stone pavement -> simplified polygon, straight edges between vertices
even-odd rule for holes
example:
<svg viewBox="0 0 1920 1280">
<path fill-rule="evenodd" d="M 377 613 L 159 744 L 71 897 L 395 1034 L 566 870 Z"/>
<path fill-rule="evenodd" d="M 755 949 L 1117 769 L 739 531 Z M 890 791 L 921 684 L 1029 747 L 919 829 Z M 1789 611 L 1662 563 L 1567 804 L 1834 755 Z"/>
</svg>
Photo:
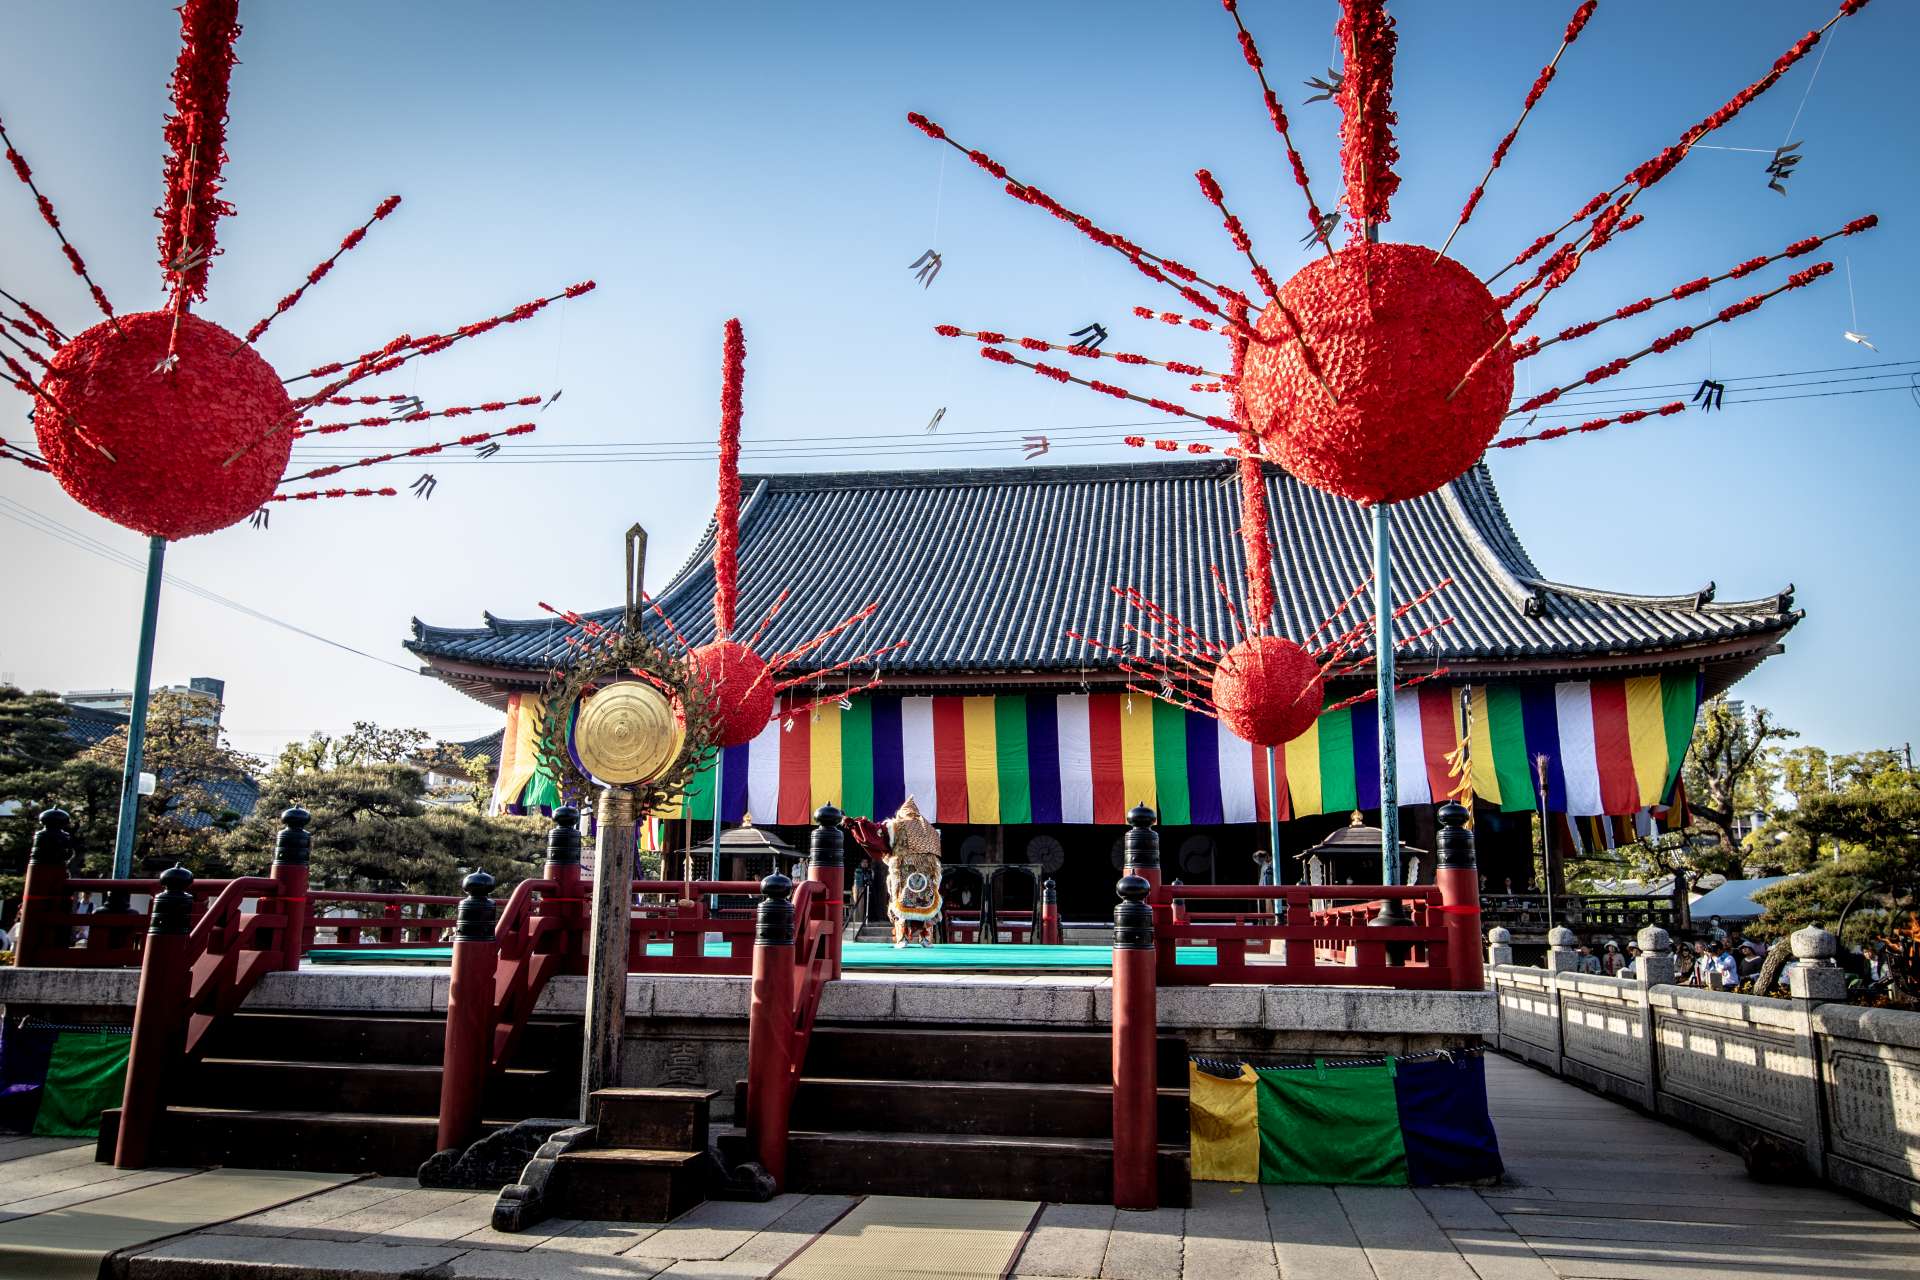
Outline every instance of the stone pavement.
<svg viewBox="0 0 1920 1280">
<path fill-rule="evenodd" d="M 1738 1158 L 1684 1132 L 1506 1059 L 1489 1055 L 1490 1092 L 1509 1177 L 1502 1186 L 1482 1190 L 1196 1185 L 1194 1208 L 1134 1214 L 1096 1206 L 1049 1206 L 1020 1256 L 1014 1275 L 1069 1280 L 1788 1280 L 1799 1277 L 1920 1275 L 1920 1229 L 1822 1188 L 1764 1186 L 1748 1180 Z M 133 1280 L 219 1277 L 329 1280 L 351 1277 L 525 1280 L 674 1277 L 749 1280 L 765 1278 L 852 1205 L 847 1197 L 786 1195 L 766 1204 L 711 1203 L 667 1225 L 554 1221 L 519 1237 L 490 1231 L 491 1195 L 419 1189 L 411 1180 L 374 1178 L 117 1259 L 114 1274 Z M 87 1161 L 88 1146 L 39 1138 L 0 1143 L 0 1218 L 78 1203 L 179 1173 L 120 1174 Z"/>
</svg>

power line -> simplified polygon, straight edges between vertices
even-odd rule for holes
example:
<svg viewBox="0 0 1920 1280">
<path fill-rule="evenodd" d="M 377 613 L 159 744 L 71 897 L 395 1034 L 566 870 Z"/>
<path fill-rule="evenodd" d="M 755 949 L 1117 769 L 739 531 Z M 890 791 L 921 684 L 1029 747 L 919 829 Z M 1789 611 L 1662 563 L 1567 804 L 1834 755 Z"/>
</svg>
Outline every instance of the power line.
<svg viewBox="0 0 1920 1280">
<path fill-rule="evenodd" d="M 0 515 L 77 549 L 137 572 L 145 572 L 144 561 L 0 495 Z M 169 574 L 162 574 L 164 582 L 207 601 L 333 647 L 415 676 L 423 674 L 418 670 L 358 649 L 219 594 L 209 589 Z"/>
</svg>

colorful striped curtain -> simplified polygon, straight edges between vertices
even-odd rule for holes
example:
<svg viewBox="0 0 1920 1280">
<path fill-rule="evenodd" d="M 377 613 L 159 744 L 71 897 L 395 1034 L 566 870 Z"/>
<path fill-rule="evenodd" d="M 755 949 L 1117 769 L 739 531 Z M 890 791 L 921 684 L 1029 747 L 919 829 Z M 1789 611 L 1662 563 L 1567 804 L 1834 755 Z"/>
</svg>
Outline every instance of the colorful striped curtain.
<svg viewBox="0 0 1920 1280">
<path fill-rule="evenodd" d="M 1180 825 L 1268 821 L 1267 753 L 1226 732 L 1211 718 L 1136 694 L 1016 695 L 915 698 L 857 696 L 845 707 L 832 702 L 790 718 L 778 717 L 753 741 L 725 752 L 720 808 L 725 822 L 806 823 L 815 807 L 831 801 L 851 815 L 889 817 L 910 793 L 933 821 L 945 823 L 1124 823 L 1127 810 L 1142 801 L 1157 810 L 1163 823 Z M 714 769 L 708 768 L 687 791 L 684 812 L 701 821 L 712 818 Z M 1284 761 L 1274 784 L 1286 818 Z"/>
<path fill-rule="evenodd" d="M 1577 816 L 1626 815 L 1666 803 L 1690 742 L 1701 694 L 1701 676 L 1690 672 L 1608 680 L 1470 687 L 1466 710 L 1474 791 L 1479 798 L 1508 812 L 1538 808 L 1537 782 L 1544 757 L 1548 810 Z"/>
<path fill-rule="evenodd" d="M 513 812 L 520 813 L 555 807 L 561 803 L 558 782 L 541 763 L 537 752 L 540 695 L 535 693 L 515 693 L 508 696 L 507 715 L 495 785 L 489 809 L 494 814 Z"/>
<path fill-rule="evenodd" d="M 851 815 L 886 817 L 911 793 L 934 821 L 948 823 L 1123 823 L 1127 808 L 1144 801 L 1169 825 L 1268 821 L 1267 753 L 1230 735 L 1211 718 L 1136 694 L 1015 695 L 918 698 L 860 697 L 774 721 L 751 743 L 727 751 L 721 808 L 725 822 L 805 823 L 829 799 Z M 1395 699 L 1400 805 L 1440 803 L 1457 791 L 1449 757 L 1461 746 L 1463 715 L 1473 791 L 1481 800 L 1515 812 L 1537 807 L 1536 758 L 1546 756 L 1549 811 L 1579 816 L 1628 815 L 1666 802 L 1690 739 L 1701 688 L 1692 672 L 1600 681 L 1467 686 L 1420 685 Z M 1371 701 L 1323 714 L 1307 732 L 1275 753 L 1281 818 L 1380 808 L 1377 708 Z M 685 813 L 704 821 L 714 813 L 712 768 L 688 789 Z"/>
</svg>

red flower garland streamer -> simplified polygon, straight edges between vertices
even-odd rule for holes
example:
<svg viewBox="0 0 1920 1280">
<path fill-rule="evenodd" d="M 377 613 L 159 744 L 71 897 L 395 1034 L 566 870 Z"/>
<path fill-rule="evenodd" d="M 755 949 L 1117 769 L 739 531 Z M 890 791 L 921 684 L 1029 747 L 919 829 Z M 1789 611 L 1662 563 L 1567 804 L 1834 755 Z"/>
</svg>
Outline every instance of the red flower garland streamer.
<svg viewBox="0 0 1920 1280">
<path fill-rule="evenodd" d="M 56 348 L 67 340 L 66 336 L 41 312 L 21 299 L 1 288 L 0 297 L 18 307 L 31 323 L 39 329 L 42 341 L 51 348 Z"/>
<path fill-rule="evenodd" d="M 1630 356 L 1618 358 L 1592 370 L 1579 380 L 1534 396 L 1517 407 L 1509 416 L 1531 412 L 1554 402 L 1567 391 L 1609 379 L 1646 355 L 1664 352 L 1690 339 L 1699 332 L 1756 310 L 1768 300 L 1782 293 L 1800 288 L 1833 271 L 1832 262 L 1821 262 L 1795 274 L 1785 283 L 1767 292 L 1755 295 L 1724 308 L 1711 319 L 1697 326 L 1682 326 Z"/>
<path fill-rule="evenodd" d="M 1006 193 L 1023 202 L 1037 206 L 1077 229 L 1094 242 L 1118 252 L 1149 278 L 1172 287 L 1192 304 L 1224 319 L 1224 313 L 1209 299 L 1190 287 L 1194 283 L 1205 285 L 1227 301 L 1247 302 L 1238 291 L 1210 282 L 1182 263 L 1150 252 L 1063 205 L 1039 188 L 1011 177 L 1004 166 L 982 151 L 967 148 L 950 137 L 942 126 L 918 112 L 908 112 L 907 121 L 933 140 L 943 141 L 961 151 L 980 168 L 1004 182 Z M 1188 283 L 1176 283 L 1168 274 Z"/>
<path fill-rule="evenodd" d="M 293 432 L 295 439 L 318 435 L 333 434 L 361 427 L 379 427 L 417 422 L 437 418 L 453 418 L 482 413 L 500 412 L 513 407 L 528 407 L 540 404 L 544 397 L 540 395 L 528 395 L 509 401 L 492 401 L 431 411 L 422 411 L 396 416 L 378 415 L 347 422 L 318 425 L 310 424 Z M 367 402 L 378 403 L 385 398 L 369 397 Z"/>
<path fill-rule="evenodd" d="M 1389 201 L 1401 181 L 1393 168 L 1400 156 L 1391 130 L 1397 119 L 1391 108 L 1393 64 L 1397 41 L 1394 21 L 1385 11 L 1384 0 L 1341 0 L 1342 14 L 1335 31 L 1345 58 L 1345 72 L 1335 99 L 1343 115 L 1340 132 L 1342 165 L 1355 240 L 1363 239 L 1366 226 L 1389 221 Z"/>
<path fill-rule="evenodd" d="M 1803 57 L 1840 18 L 1854 15 L 1866 6 L 1867 0 L 1843 0 L 1838 10 L 1820 29 L 1809 32 L 1778 58 L 1769 73 L 1735 94 L 1728 102 L 1683 133 L 1678 143 L 1665 149 L 1629 172 L 1613 189 L 1596 197 L 1553 233 L 1539 239 L 1505 268 L 1488 279 L 1489 285 L 1509 268 L 1520 264 L 1543 248 L 1567 228 L 1583 220 L 1630 185 L 1644 190 L 1671 172 L 1701 138 L 1726 124 L 1755 99 L 1778 82 L 1782 75 Z"/>
<path fill-rule="evenodd" d="M 1224 228 L 1235 246 L 1247 259 L 1257 284 L 1270 299 L 1278 299 L 1278 288 L 1267 269 L 1255 258 L 1249 236 L 1239 218 L 1225 206 L 1223 192 L 1218 182 L 1209 171 L 1204 168 L 1196 171 L 1195 176 L 1205 196 L 1222 215 Z"/>
<path fill-rule="evenodd" d="M 1238 432 L 1239 426 L 1231 420 L 1214 415 L 1197 414 L 1176 403 L 1157 398 L 1140 396 L 1107 383 L 1075 377 L 1066 370 L 1043 364 L 1021 360 L 995 347 L 985 345 L 979 350 L 982 357 L 999 363 L 1023 366 L 1041 375 L 1063 383 L 1072 382 L 1115 397 L 1148 405 L 1168 414 L 1189 418 L 1225 431 Z"/>
<path fill-rule="evenodd" d="M 1142 319 L 1157 319 L 1166 324 L 1176 326 L 1184 325 L 1188 327 L 1207 332 L 1228 332 L 1226 328 L 1200 318 L 1189 318 L 1170 312 L 1158 312 L 1143 306 L 1134 306 L 1133 313 Z"/>
<path fill-rule="evenodd" d="M 266 500 L 275 502 L 302 501 L 351 497 L 366 497 L 377 496 L 388 497 L 397 496 L 397 490 L 390 487 L 383 488 L 329 489 L 286 494 L 277 494 Z"/>
<path fill-rule="evenodd" d="M 1577 39 L 1597 8 L 1597 0 L 1583 0 L 1568 23 L 1562 42 L 1550 61 L 1540 72 L 1526 98 L 1518 120 L 1496 146 L 1486 171 L 1467 199 L 1454 227 L 1438 251 L 1437 256 L 1443 256 L 1457 234 L 1470 220 L 1492 176 L 1501 166 L 1519 131 L 1555 76 L 1559 60 Z"/>
<path fill-rule="evenodd" d="M 1242 428 L 1240 439 L 1242 454 L 1238 466 L 1241 491 L 1241 537 L 1246 564 L 1247 592 L 1246 599 L 1250 628 L 1257 634 L 1265 633 L 1273 624 L 1274 604 L 1271 545 L 1264 474 L 1258 456 L 1260 442 L 1249 424 L 1245 403 L 1236 396 L 1233 415 Z M 1230 339 L 1233 375 L 1237 383 L 1243 377 L 1248 345 L 1242 340 Z"/>
<path fill-rule="evenodd" d="M 158 242 L 162 267 L 181 306 L 205 298 L 207 273 L 213 256 L 218 253 L 215 231 L 217 220 L 234 208 L 220 197 L 222 168 L 226 161 L 225 142 L 230 74 L 235 58 L 233 47 L 241 29 L 237 20 L 239 0 L 187 0 L 180 6 L 182 46 L 172 81 L 173 112 L 163 130 L 170 151 L 164 168 L 165 198 L 156 215 L 162 224 Z"/>
<path fill-rule="evenodd" d="M 1240 17 L 1237 0 L 1222 0 L 1223 6 L 1234 19 L 1244 58 L 1255 72 L 1261 86 L 1264 103 L 1270 118 L 1285 147 L 1294 180 L 1307 200 L 1310 228 L 1328 253 L 1333 253 L 1329 233 L 1322 229 L 1323 216 L 1311 189 L 1303 161 L 1290 135 L 1288 120 L 1282 105 L 1266 80 L 1263 63 L 1253 37 Z"/>
<path fill-rule="evenodd" d="M 340 473 L 346 470 L 370 466 L 406 458 L 428 456 L 455 447 L 477 445 L 488 441 L 527 434 L 536 430 L 536 424 L 528 422 L 499 432 L 470 434 L 457 439 L 392 453 L 364 458 L 351 463 L 323 467 L 283 478 L 279 483 L 284 484 L 305 479 L 316 479 Z"/>
<path fill-rule="evenodd" d="M 719 485 L 714 556 L 715 581 L 714 614 L 716 639 L 726 641 L 734 630 L 738 600 L 738 562 L 740 483 L 739 467 L 745 348 L 743 328 L 735 317 L 725 324 L 719 453 Z"/>
<path fill-rule="evenodd" d="M 373 224 L 386 218 L 401 202 L 400 195 L 391 195 L 381 202 L 367 221 L 352 231 L 342 240 L 338 249 L 309 272 L 304 282 L 291 293 L 283 297 L 272 312 L 248 330 L 245 341 L 251 343 L 257 341 L 277 318 L 298 303 L 306 291 L 326 276 L 340 257 L 360 244 Z"/>
<path fill-rule="evenodd" d="M 5 438 L 0 438 L 0 459 L 12 460 L 32 470 L 43 472 L 51 472 L 51 467 L 19 446 L 11 445 Z"/>
<path fill-rule="evenodd" d="M 72 269 L 86 284 L 97 307 L 110 319 L 115 318 L 115 311 L 101 288 L 93 281 L 80 254 L 67 238 L 52 203 L 37 187 L 30 168 L 22 155 L 16 150 L 6 132 L 4 121 L 0 119 L 0 146 L 4 146 L 6 157 L 17 178 L 34 196 L 39 213 L 60 242 L 63 253 Z M 52 336 L 59 334 L 56 329 L 33 309 L 17 299 L 12 299 Z"/>
<path fill-rule="evenodd" d="M 1543 340 L 1535 339 L 1529 344 L 1515 349 L 1515 359 L 1527 358 L 1546 346 L 1584 336 L 1609 323 L 1641 314 L 1667 301 L 1684 299 L 1705 291 L 1713 284 L 1744 277 L 1776 261 L 1806 255 L 1833 238 L 1855 235 L 1878 225 L 1877 214 L 1869 214 L 1851 221 L 1837 231 L 1796 241 L 1778 253 L 1749 259 L 1716 276 L 1698 278 L 1673 287 L 1667 294 L 1646 297 L 1618 308 L 1609 316 L 1568 327 L 1553 337 Z"/>
<path fill-rule="evenodd" d="M 1654 416 L 1668 416 L 1685 411 L 1685 402 L 1674 401 L 1654 409 L 1629 411 L 1613 417 L 1594 419 L 1579 425 L 1551 428 L 1535 434 L 1510 437 L 1494 441 L 1490 448 L 1510 449 L 1535 442 L 1557 439 L 1576 433 L 1596 432 L 1617 424 L 1632 424 Z"/>
<path fill-rule="evenodd" d="M 1004 345 L 1012 341 L 1027 349 L 1037 351 L 1058 351 L 1078 358 L 1093 359 L 1109 358 L 1123 364 L 1158 367 L 1180 375 L 1222 378 L 1226 376 L 1198 366 L 1176 361 L 1160 360 L 1133 353 L 1112 351 L 1076 344 L 1057 344 L 1030 337 L 1013 338 L 995 331 L 969 331 L 948 323 L 934 326 L 934 331 L 940 336 L 952 338 L 962 337 L 974 339 L 986 345 Z"/>
<path fill-rule="evenodd" d="M 349 369 L 354 371 L 348 381 L 357 381 L 375 373 L 386 372 L 416 355 L 434 354 L 461 339 L 477 336 L 505 324 L 517 323 L 530 318 L 556 301 L 575 298 L 596 289 L 596 282 L 589 280 L 569 286 L 557 294 L 524 303 L 507 312 L 459 327 L 450 334 L 430 334 L 420 339 L 404 333 L 381 347 L 348 360 L 322 365 L 285 380 L 290 383 L 328 376 Z M 336 386 L 307 397 L 300 402 L 303 406 L 320 402 L 341 388 Z M 388 359 L 400 356 L 389 364 Z"/>
</svg>

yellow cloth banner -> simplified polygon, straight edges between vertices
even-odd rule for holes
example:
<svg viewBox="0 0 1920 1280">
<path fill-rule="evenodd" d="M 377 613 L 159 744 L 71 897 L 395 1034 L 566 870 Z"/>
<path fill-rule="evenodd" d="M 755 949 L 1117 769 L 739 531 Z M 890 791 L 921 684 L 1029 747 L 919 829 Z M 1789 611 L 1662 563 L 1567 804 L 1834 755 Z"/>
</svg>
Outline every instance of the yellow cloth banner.
<svg viewBox="0 0 1920 1280">
<path fill-rule="evenodd" d="M 1243 1064 L 1239 1078 L 1225 1079 L 1209 1074 L 1189 1061 L 1191 1174 L 1192 1180 L 1255 1183 L 1260 1180 L 1260 1143 L 1256 1078 L 1252 1068 Z"/>
</svg>

